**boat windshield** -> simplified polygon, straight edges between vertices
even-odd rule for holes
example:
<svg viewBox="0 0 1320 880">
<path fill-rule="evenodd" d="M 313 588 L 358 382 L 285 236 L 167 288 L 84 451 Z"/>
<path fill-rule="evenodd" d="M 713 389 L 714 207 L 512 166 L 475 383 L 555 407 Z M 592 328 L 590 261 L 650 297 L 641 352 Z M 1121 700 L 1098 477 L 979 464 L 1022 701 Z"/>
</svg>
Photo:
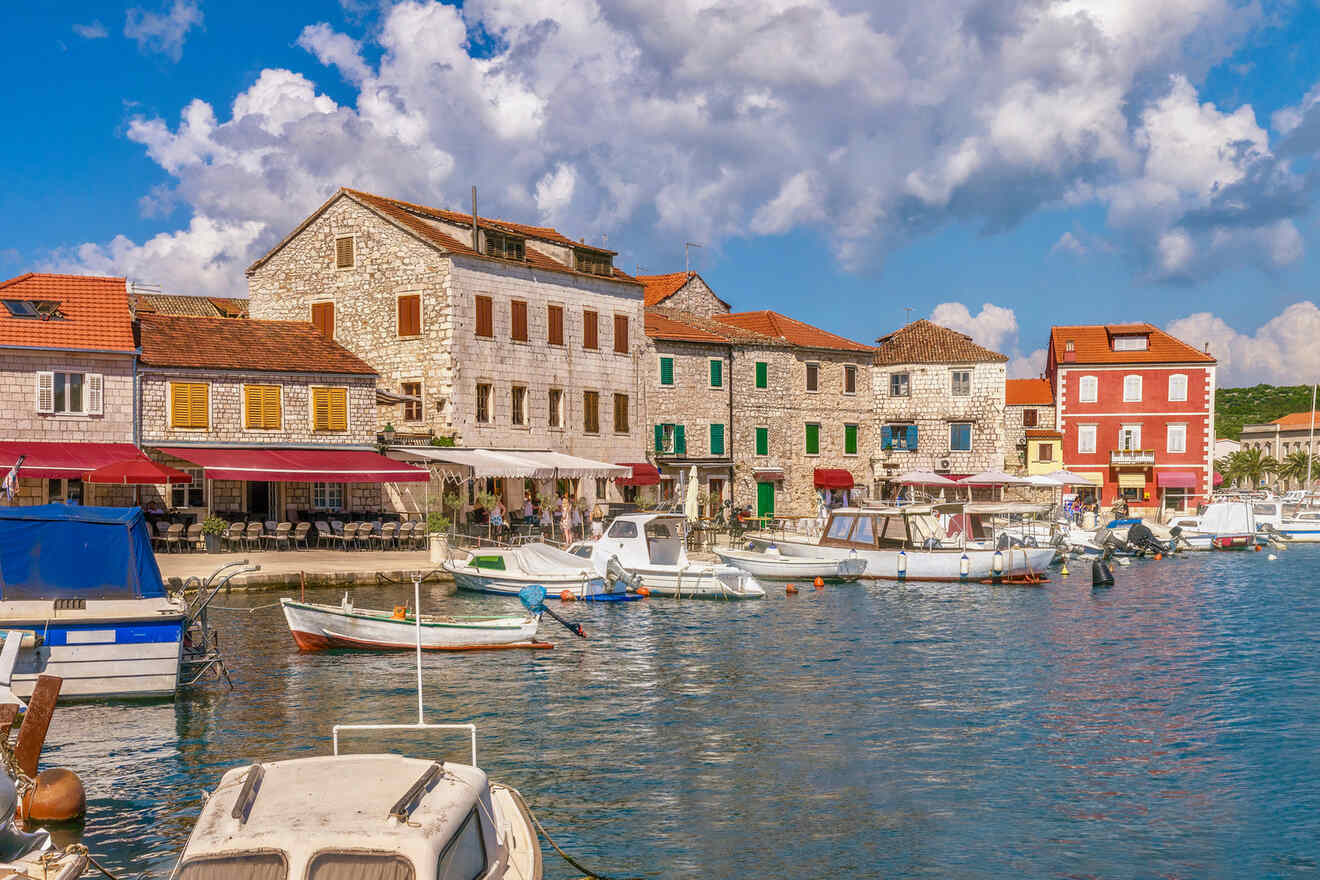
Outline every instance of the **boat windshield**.
<svg viewBox="0 0 1320 880">
<path fill-rule="evenodd" d="M 870 546 L 874 544 L 874 536 L 873 519 L 868 516 L 860 516 L 857 521 L 857 525 L 852 535 L 851 541 L 854 543 L 863 544 Z"/>
<path fill-rule="evenodd" d="M 835 515 L 831 521 L 828 528 L 827 537 L 831 539 L 840 540 L 846 540 L 851 531 L 856 518 L 852 516 Z"/>
<path fill-rule="evenodd" d="M 929 515 L 913 515 L 908 518 L 908 525 L 913 543 L 923 545 L 932 539 L 938 542 L 943 541 L 946 536 L 937 519 Z"/>
<path fill-rule="evenodd" d="M 462 827 L 446 845 L 440 857 L 437 872 L 437 880 L 472 880 L 485 876 L 487 868 L 486 852 L 479 816 L 474 808 L 465 820 Z"/>
<path fill-rule="evenodd" d="M 307 880 L 406 880 L 413 880 L 415 873 L 411 862 L 403 856 L 391 853 L 367 852 L 320 851 L 312 859 L 307 870 Z"/>
<path fill-rule="evenodd" d="M 185 863 L 180 870 L 177 880 L 284 880 L 287 875 L 287 863 L 283 852 L 260 851 L 192 859 Z"/>
</svg>

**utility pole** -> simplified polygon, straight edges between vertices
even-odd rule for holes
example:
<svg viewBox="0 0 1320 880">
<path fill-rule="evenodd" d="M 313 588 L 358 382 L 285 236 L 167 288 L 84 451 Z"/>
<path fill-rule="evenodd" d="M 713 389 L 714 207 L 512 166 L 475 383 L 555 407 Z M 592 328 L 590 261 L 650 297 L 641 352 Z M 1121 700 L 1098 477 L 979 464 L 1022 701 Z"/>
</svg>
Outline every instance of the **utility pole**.
<svg viewBox="0 0 1320 880">
<path fill-rule="evenodd" d="M 691 274 L 689 249 L 694 247 L 699 248 L 705 247 L 701 244 L 692 242 L 685 242 L 684 248 L 685 250 L 685 272 L 689 275 Z"/>
</svg>

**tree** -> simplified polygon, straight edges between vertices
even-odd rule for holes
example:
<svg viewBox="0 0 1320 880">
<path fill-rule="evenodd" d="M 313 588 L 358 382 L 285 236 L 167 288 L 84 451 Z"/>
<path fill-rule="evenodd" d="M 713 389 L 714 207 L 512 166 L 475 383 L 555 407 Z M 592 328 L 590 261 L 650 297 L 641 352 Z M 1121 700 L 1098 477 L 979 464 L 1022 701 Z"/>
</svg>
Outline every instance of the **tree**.
<svg viewBox="0 0 1320 880">
<path fill-rule="evenodd" d="M 1287 455 L 1279 465 L 1277 473 L 1280 478 L 1290 481 L 1299 486 L 1306 487 L 1308 476 L 1312 479 L 1320 476 L 1320 467 L 1312 456 L 1304 449 L 1299 449 Z"/>
<path fill-rule="evenodd" d="M 1234 453 L 1230 457 L 1229 473 L 1225 478 L 1231 477 L 1234 483 L 1242 482 L 1250 489 L 1258 488 L 1268 475 L 1277 473 L 1280 463 L 1262 449 L 1256 448 L 1245 448 Z"/>
<path fill-rule="evenodd" d="M 1233 464 L 1233 455 L 1231 452 L 1229 455 L 1215 460 L 1213 463 L 1214 472 L 1221 476 L 1225 484 L 1232 485 L 1234 481 L 1234 476 L 1232 472 Z"/>
</svg>

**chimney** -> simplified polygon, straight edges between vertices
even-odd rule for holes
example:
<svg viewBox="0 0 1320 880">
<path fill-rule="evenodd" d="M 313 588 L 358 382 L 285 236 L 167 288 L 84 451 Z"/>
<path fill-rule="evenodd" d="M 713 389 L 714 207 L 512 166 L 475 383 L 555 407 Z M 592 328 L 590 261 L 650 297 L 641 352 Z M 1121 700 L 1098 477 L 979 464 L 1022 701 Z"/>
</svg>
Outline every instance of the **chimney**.
<svg viewBox="0 0 1320 880">
<path fill-rule="evenodd" d="M 475 185 L 471 187 L 471 195 L 472 207 L 471 211 L 472 229 L 472 247 L 475 252 L 480 253 L 477 210 L 477 189 Z"/>
<path fill-rule="evenodd" d="M 1207 340 L 1204 344 L 1204 352 L 1209 355 L 1209 343 Z"/>
</svg>

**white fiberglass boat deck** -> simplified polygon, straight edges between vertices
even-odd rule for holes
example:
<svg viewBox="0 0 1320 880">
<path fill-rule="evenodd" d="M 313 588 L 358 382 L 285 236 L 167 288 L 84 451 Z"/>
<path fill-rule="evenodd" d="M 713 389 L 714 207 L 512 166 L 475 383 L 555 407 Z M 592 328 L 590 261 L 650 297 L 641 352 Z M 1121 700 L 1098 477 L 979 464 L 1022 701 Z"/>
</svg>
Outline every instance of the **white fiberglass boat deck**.
<svg viewBox="0 0 1320 880">
<path fill-rule="evenodd" d="M 752 574 L 727 564 L 694 562 L 688 558 L 685 547 L 686 519 L 680 515 L 661 513 L 638 513 L 620 516 L 613 521 L 603 536 L 592 545 L 591 561 L 598 574 L 606 576 L 612 559 L 653 596 L 684 598 L 746 599 L 765 597 L 765 591 Z"/>
</svg>

